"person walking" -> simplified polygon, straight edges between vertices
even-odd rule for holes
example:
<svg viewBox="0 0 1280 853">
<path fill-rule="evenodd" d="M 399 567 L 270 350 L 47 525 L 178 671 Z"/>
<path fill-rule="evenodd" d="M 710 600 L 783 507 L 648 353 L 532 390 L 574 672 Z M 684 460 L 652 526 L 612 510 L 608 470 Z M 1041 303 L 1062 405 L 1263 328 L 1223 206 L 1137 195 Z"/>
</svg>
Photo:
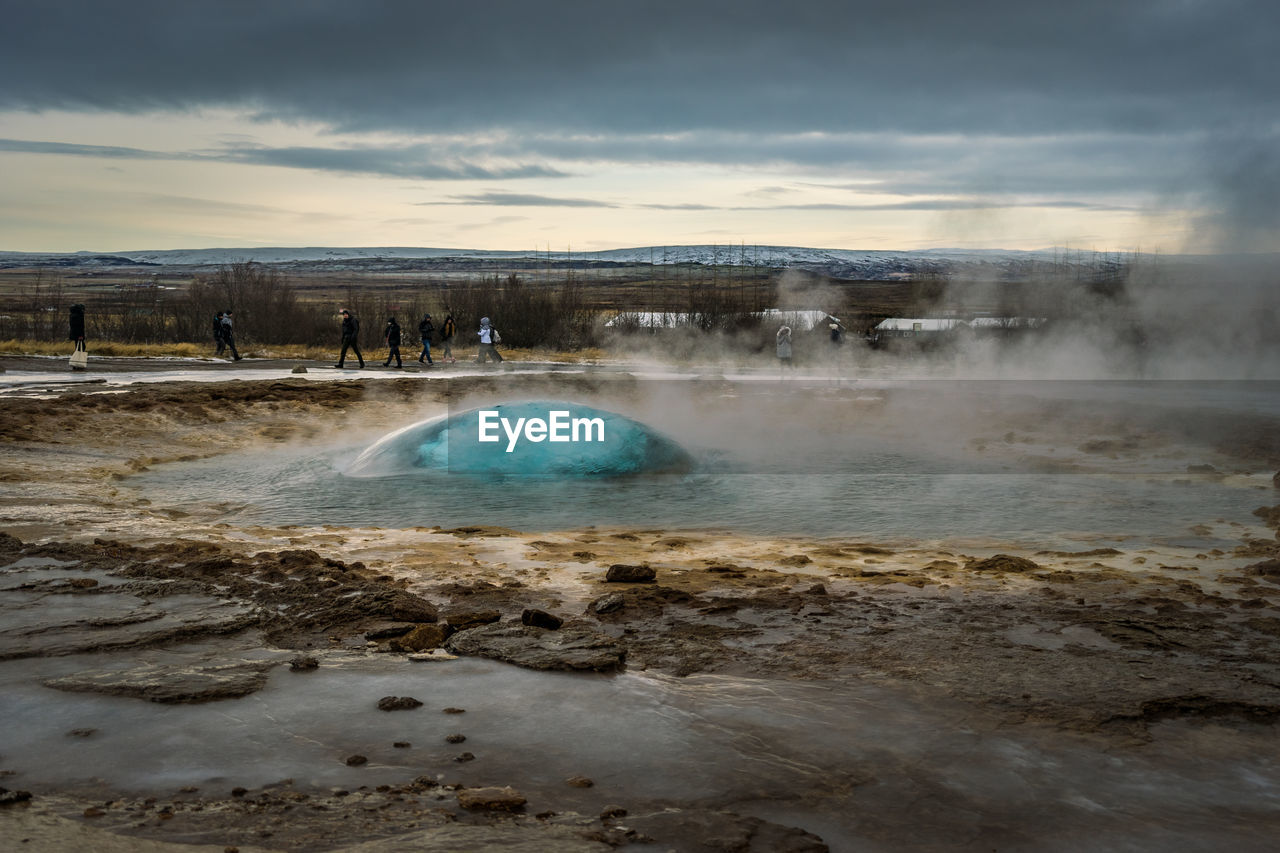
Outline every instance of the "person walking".
<svg viewBox="0 0 1280 853">
<path fill-rule="evenodd" d="M 224 312 L 219 310 L 215 315 L 213 322 L 213 333 L 216 346 L 215 357 L 221 357 L 226 349 L 226 344 L 224 334 L 223 318 Z"/>
<path fill-rule="evenodd" d="M 428 364 L 434 364 L 430 351 L 432 335 L 434 331 L 434 326 L 429 313 L 425 313 L 422 320 L 419 324 L 418 329 L 422 346 L 422 351 L 418 359 L 420 363 L 424 362 Z"/>
<path fill-rule="evenodd" d="M 483 317 L 481 321 L 481 325 L 478 333 L 479 338 L 478 363 L 485 363 L 488 358 L 492 358 L 495 362 L 499 363 L 503 361 L 501 354 L 497 352 L 495 346 L 501 339 L 496 329 L 492 326 L 488 317 Z"/>
<path fill-rule="evenodd" d="M 232 310 L 228 309 L 222 313 L 223 336 L 222 334 L 223 343 L 230 349 L 234 361 L 242 360 L 235 346 L 232 322 Z"/>
<path fill-rule="evenodd" d="M 393 357 L 396 361 L 396 368 L 403 368 L 399 348 L 401 341 L 401 329 L 395 317 L 390 315 L 384 333 L 384 337 L 388 347 L 388 355 L 383 367 L 389 366 Z"/>
<path fill-rule="evenodd" d="M 85 337 L 85 305 L 77 303 L 70 306 L 69 311 L 69 339 L 74 342 L 74 348 L 69 360 L 70 367 L 74 371 L 88 370 L 88 358 Z"/>
<path fill-rule="evenodd" d="M 86 351 L 85 312 L 85 305 L 77 303 L 70 306 L 69 311 L 69 340 L 74 341 L 74 351 Z"/>
<path fill-rule="evenodd" d="M 347 352 L 350 347 L 358 359 L 360 369 L 364 367 L 364 361 L 358 345 L 359 323 L 358 319 L 345 309 L 341 311 L 342 323 L 341 328 L 342 342 L 339 360 L 335 367 L 343 369 Z"/>
<path fill-rule="evenodd" d="M 457 330 L 456 323 L 450 310 L 446 306 L 446 317 L 441 329 L 442 361 L 450 363 L 456 363 L 456 358 L 453 357 L 452 350 L 452 342 Z"/>
</svg>

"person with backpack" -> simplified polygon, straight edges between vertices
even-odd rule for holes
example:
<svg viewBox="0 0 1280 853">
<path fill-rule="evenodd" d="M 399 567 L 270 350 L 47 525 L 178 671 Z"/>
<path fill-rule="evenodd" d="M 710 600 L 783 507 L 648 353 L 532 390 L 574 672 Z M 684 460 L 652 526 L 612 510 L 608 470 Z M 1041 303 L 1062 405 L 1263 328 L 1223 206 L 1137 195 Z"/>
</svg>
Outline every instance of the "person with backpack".
<svg viewBox="0 0 1280 853">
<path fill-rule="evenodd" d="M 446 316 L 441 331 L 441 342 L 443 350 L 442 361 L 450 363 L 456 363 L 456 358 L 453 357 L 452 350 L 452 341 L 456 333 L 456 323 L 450 310 L 446 307 Z"/>
<path fill-rule="evenodd" d="M 492 326 L 488 317 L 483 317 L 481 321 L 481 325 L 478 334 L 480 341 L 477 361 L 484 364 L 487 358 L 491 358 L 498 363 L 503 361 L 501 354 L 497 352 L 494 345 L 500 342 L 501 338 L 497 330 Z"/>
<path fill-rule="evenodd" d="M 228 309 L 223 311 L 221 316 L 222 328 L 222 341 L 230 350 L 235 362 L 243 359 L 238 353 L 235 345 L 232 324 L 232 310 Z"/>
<path fill-rule="evenodd" d="M 339 360 L 335 367 L 343 369 L 348 348 L 352 349 L 359 361 L 359 365 L 361 369 L 365 366 L 363 358 L 358 345 L 359 323 L 358 319 L 345 309 L 341 311 L 342 323 L 341 327 L 342 343 Z"/>
<path fill-rule="evenodd" d="M 435 330 L 429 313 L 425 313 L 422 320 L 419 324 L 418 329 L 422 345 L 422 351 L 418 359 L 420 363 L 424 362 L 428 364 L 434 364 L 430 351 L 432 334 Z"/>
<path fill-rule="evenodd" d="M 390 315 L 384 333 L 384 338 L 388 347 L 388 355 L 383 367 L 389 366 L 393 357 L 396 361 L 396 368 L 403 368 L 399 348 L 401 341 L 401 330 L 395 317 Z"/>
</svg>

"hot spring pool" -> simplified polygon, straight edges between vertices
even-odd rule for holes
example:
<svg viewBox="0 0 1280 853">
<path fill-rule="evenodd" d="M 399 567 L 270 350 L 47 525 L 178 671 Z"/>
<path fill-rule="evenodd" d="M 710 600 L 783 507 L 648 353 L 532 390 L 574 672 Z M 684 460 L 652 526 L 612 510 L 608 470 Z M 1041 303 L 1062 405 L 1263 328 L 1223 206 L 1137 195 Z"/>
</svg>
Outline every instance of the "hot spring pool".
<svg viewBox="0 0 1280 853">
<path fill-rule="evenodd" d="M 1275 389 L 1248 384 L 1234 393 L 1214 383 L 1154 383 L 1134 390 L 1103 383 L 1094 391 L 1080 383 L 1019 383 L 974 389 L 961 383 L 849 388 L 684 383 L 677 393 L 663 386 L 618 417 L 633 429 L 618 452 L 652 441 L 659 465 L 628 458 L 622 471 L 582 473 L 534 463 L 504 468 L 503 438 L 482 462 L 463 465 L 441 454 L 440 419 L 408 425 L 377 442 L 319 447 L 294 446 L 161 467 L 133 479 L 154 504 L 205 507 L 222 522 L 395 527 L 495 525 L 526 531 L 612 526 L 723 530 L 753 534 L 1001 541 L 1045 547 L 1147 541 L 1210 548 L 1219 541 L 1190 528 L 1220 520 L 1249 523 L 1251 510 L 1271 496 L 1259 496 L 1260 478 L 1214 468 L 1210 477 L 1197 474 L 1213 455 L 1214 428 L 1198 419 L 1171 431 L 1178 412 L 1270 418 Z M 564 449 L 526 443 L 519 449 L 542 453 Z M 537 405 L 581 407 L 581 402 L 545 401 Z M 591 412 L 615 412 L 609 404 L 593 402 Z M 1128 405 L 1139 393 L 1146 396 L 1140 409 Z"/>
</svg>

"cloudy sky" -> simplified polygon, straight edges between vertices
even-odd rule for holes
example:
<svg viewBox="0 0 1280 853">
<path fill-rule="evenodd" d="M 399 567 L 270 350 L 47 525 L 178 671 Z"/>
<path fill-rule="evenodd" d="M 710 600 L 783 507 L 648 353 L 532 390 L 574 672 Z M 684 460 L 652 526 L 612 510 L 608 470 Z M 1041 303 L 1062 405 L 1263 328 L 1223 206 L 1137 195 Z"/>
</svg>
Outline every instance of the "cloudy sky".
<svg viewBox="0 0 1280 853">
<path fill-rule="evenodd" d="M 1270 0 L 967 0 L 821 0 L 628 0 L 324 0 L 108 2 L 0 0 L 0 250 L 47 251 L 330 245 L 579 250 L 714 242 L 870 249 L 965 247 L 1280 251 L 1280 5 Z"/>
</svg>

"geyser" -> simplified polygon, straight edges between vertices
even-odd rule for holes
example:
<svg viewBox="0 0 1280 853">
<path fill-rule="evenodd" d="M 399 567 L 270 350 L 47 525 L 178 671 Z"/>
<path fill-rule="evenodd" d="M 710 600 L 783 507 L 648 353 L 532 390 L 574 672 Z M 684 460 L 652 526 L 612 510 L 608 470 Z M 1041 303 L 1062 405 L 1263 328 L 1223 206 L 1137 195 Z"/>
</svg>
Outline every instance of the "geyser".
<svg viewBox="0 0 1280 853">
<path fill-rule="evenodd" d="M 480 475 L 536 477 L 615 477 L 649 473 L 682 472 L 691 468 L 691 457 L 679 444 L 646 425 L 623 415 L 575 403 L 559 401 L 528 401 L 487 406 L 422 421 L 386 435 L 361 453 L 343 473 L 356 477 L 376 477 L 410 473 L 415 469 L 431 469 Z"/>
</svg>

